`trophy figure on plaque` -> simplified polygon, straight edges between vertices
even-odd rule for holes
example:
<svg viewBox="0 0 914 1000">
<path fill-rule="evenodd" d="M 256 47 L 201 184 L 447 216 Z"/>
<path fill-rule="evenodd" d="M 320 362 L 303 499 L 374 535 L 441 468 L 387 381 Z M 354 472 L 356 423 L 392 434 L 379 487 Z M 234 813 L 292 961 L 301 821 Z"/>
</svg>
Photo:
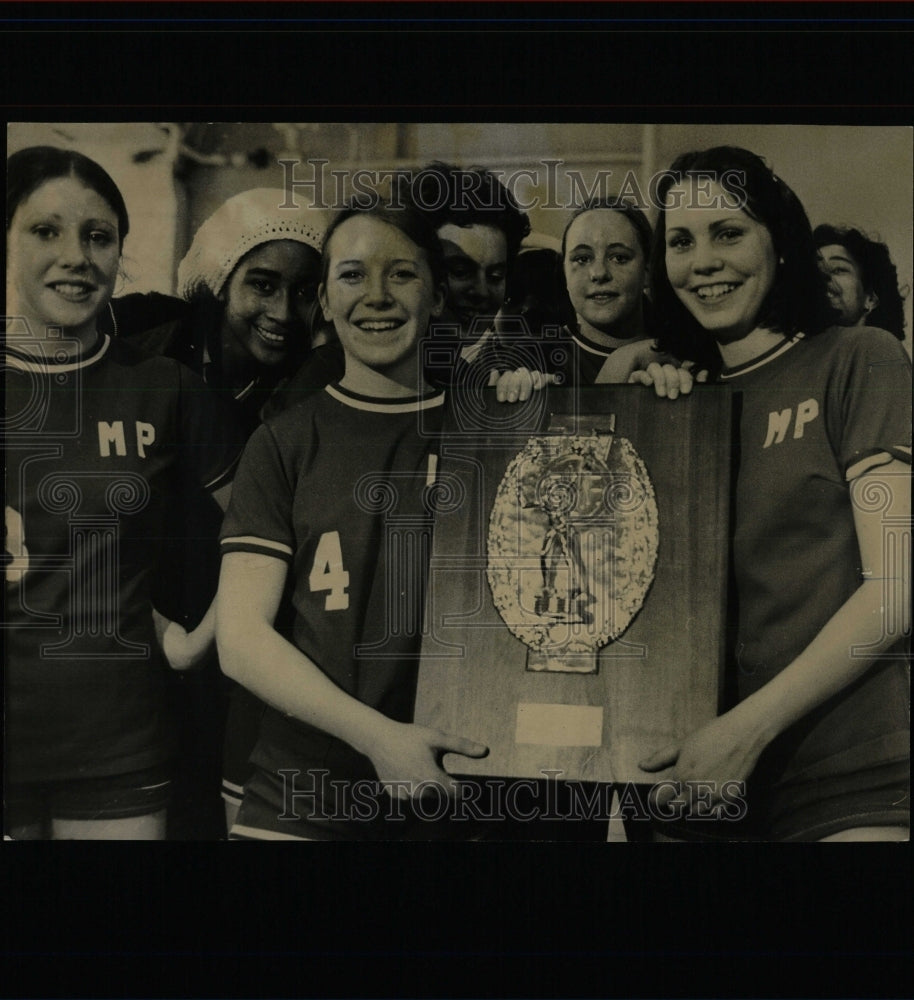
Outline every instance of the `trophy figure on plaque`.
<svg viewBox="0 0 914 1000">
<path fill-rule="evenodd" d="M 589 590 L 587 569 L 582 557 L 579 531 L 575 520 L 588 516 L 578 509 L 586 493 L 579 490 L 589 475 L 583 454 L 560 455 L 547 464 L 542 480 L 535 487 L 536 498 L 524 504 L 524 508 L 539 508 L 547 515 L 549 522 L 540 553 L 542 588 L 534 600 L 535 614 L 568 624 L 590 624 L 594 618 L 587 606 L 596 599 Z"/>
<path fill-rule="evenodd" d="M 614 417 L 608 418 L 606 427 L 583 434 L 569 431 L 569 422 L 558 420 L 544 436 L 533 437 L 510 462 L 496 494 L 489 525 L 487 575 L 496 608 L 510 631 L 528 646 L 527 669 L 537 671 L 596 673 L 598 649 L 622 635 L 641 607 L 652 582 L 659 543 L 657 504 L 648 471 L 630 442 L 614 434 Z"/>
</svg>

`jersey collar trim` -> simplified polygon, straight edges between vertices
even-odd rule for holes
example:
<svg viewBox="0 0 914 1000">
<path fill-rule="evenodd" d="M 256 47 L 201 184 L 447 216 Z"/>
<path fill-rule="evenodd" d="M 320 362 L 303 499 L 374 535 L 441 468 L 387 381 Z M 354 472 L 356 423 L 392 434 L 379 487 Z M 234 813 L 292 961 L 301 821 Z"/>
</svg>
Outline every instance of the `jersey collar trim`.
<svg viewBox="0 0 914 1000">
<path fill-rule="evenodd" d="M 51 356 L 39 359 L 33 355 L 18 351 L 14 347 L 6 346 L 6 359 L 10 367 L 23 371 L 43 373 L 61 373 L 79 370 L 95 364 L 107 353 L 111 343 L 111 339 L 107 334 L 101 339 L 92 350 L 75 361 L 58 362 Z"/>
<path fill-rule="evenodd" d="M 362 396 L 344 388 L 338 384 L 325 386 L 325 391 L 336 400 L 352 408 L 371 412 L 395 414 L 400 413 L 417 412 L 442 406 L 445 398 L 444 392 L 440 390 L 425 396 L 420 396 L 394 400 Z"/>
<path fill-rule="evenodd" d="M 572 334 L 572 338 L 579 348 L 591 354 L 607 358 L 612 354 L 615 348 L 598 345 L 594 342 L 587 339 L 578 332 Z"/>
<path fill-rule="evenodd" d="M 720 376 L 721 380 L 725 380 L 746 374 L 764 366 L 786 353 L 806 338 L 804 333 L 798 333 L 794 338 L 785 340 L 758 357 L 733 368 L 723 370 Z"/>
</svg>

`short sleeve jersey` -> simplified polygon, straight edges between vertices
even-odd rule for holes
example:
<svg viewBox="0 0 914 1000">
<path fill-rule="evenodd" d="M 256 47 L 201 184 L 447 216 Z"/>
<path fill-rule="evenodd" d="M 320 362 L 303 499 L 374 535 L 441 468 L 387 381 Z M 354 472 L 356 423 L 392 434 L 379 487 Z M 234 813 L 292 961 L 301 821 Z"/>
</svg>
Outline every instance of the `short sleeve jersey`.
<svg viewBox="0 0 914 1000">
<path fill-rule="evenodd" d="M 798 655 L 861 584 L 861 561 L 856 535 L 851 494 L 852 480 L 895 458 L 911 464 L 911 364 L 903 348 L 892 335 L 873 328 L 834 328 L 817 336 L 784 341 L 763 356 L 722 374 L 722 380 L 741 392 L 740 449 L 735 518 L 733 561 L 739 604 L 736 655 L 741 698 L 760 688 Z M 828 759 L 832 768 L 850 770 L 905 756 L 909 740 L 908 686 L 903 650 L 896 646 L 890 656 L 879 661 L 864 677 L 811 714 L 781 740 L 793 757 L 785 773 L 815 777 L 817 766 Z M 910 489 L 906 481 L 894 488 Z"/>
<path fill-rule="evenodd" d="M 559 384 L 569 386 L 595 385 L 597 376 L 614 349 L 596 343 L 578 332 L 570 332 L 566 327 L 564 344 L 566 355 L 564 362 L 556 368 L 556 373 L 562 380 Z"/>
<path fill-rule="evenodd" d="M 190 630 L 196 627 L 204 617 L 216 593 L 219 573 L 218 535 L 223 517 L 222 507 L 205 491 L 197 488 L 172 497 L 171 521 L 184 529 L 164 541 L 159 554 L 159 566 L 153 594 L 154 605 L 161 613 Z M 142 352 L 174 359 L 203 379 L 209 392 L 219 399 L 222 408 L 238 426 L 245 440 L 260 421 L 260 410 L 269 393 L 268 387 L 260 387 L 256 378 L 238 391 L 224 385 L 219 378 L 219 366 L 211 362 L 207 345 L 218 340 L 218 325 L 214 319 L 221 311 L 206 304 L 193 308 L 185 304 L 185 315 L 151 328 L 134 315 L 135 329 L 121 326 L 121 335 Z M 142 301 L 130 311 L 136 315 L 147 296 L 133 296 Z M 126 302 L 130 296 L 114 303 Z"/>
<path fill-rule="evenodd" d="M 289 565 L 288 592 L 292 607 L 291 640 L 344 691 L 392 718 L 408 722 L 412 716 L 431 528 L 429 489 L 435 481 L 444 392 L 407 400 L 372 399 L 351 393 L 337 384 L 330 386 L 264 424 L 252 435 L 240 464 L 222 534 L 222 553 L 253 552 L 281 559 Z M 348 777 L 374 777 L 367 760 L 343 742 L 269 708 L 252 760 L 265 766 L 327 767 L 332 773 Z"/>
<path fill-rule="evenodd" d="M 4 356 L 6 399 L 6 592 L 3 624 L 8 655 L 5 682 L 5 764 L 8 781 L 62 780 L 125 773 L 162 762 L 169 753 L 162 684 L 166 668 L 155 639 L 149 590 L 158 546 L 173 530 L 168 521 L 169 499 L 190 484 L 215 489 L 229 479 L 242 441 L 214 398 L 191 372 L 172 360 L 144 356 L 128 343 L 104 337 L 93 351 L 74 362 L 54 358 L 50 341 L 46 361 L 17 351 L 10 335 Z"/>
</svg>

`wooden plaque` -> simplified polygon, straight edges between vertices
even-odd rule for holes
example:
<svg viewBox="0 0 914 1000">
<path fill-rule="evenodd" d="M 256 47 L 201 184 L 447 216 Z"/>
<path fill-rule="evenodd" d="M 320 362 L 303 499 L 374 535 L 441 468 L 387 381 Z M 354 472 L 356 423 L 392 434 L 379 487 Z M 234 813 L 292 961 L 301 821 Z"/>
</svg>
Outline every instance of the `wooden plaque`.
<svg viewBox="0 0 914 1000">
<path fill-rule="evenodd" d="M 723 664 L 731 452 L 731 396 L 727 388 L 698 386 L 690 396 L 670 402 L 639 386 L 611 385 L 537 393 L 527 404 L 498 404 L 491 389 L 457 407 L 456 432 L 445 437 L 438 473 L 443 498 L 438 505 L 415 721 L 487 743 L 490 754 L 480 761 L 449 755 L 444 764 L 451 773 L 528 778 L 550 772 L 566 779 L 607 782 L 658 780 L 637 768 L 638 759 L 699 727 L 718 713 Z"/>
</svg>

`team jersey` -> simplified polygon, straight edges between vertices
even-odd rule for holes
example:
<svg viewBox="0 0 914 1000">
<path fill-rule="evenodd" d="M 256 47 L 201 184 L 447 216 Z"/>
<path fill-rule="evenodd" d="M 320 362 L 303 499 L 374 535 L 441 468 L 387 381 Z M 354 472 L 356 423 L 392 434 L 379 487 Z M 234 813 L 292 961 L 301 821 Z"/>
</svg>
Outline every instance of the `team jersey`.
<svg viewBox="0 0 914 1000">
<path fill-rule="evenodd" d="M 834 328 L 817 336 L 784 341 L 757 359 L 722 373 L 722 381 L 741 391 L 740 448 L 732 561 L 738 593 L 737 669 L 741 699 L 759 689 L 798 655 L 861 584 L 861 562 L 853 516 L 853 502 L 880 503 L 886 499 L 878 484 L 873 495 L 851 498 L 852 481 L 894 458 L 911 462 L 911 364 L 903 348 L 893 336 L 872 328 Z M 895 646 L 860 679 L 785 733 L 773 751 L 790 758 L 783 775 L 815 778 L 819 767 L 850 771 L 906 756 L 909 742 L 908 686 L 903 635 Z M 886 530 L 892 530 L 890 509 L 886 508 Z M 895 483 L 895 490 L 909 490 L 907 481 Z"/>
<path fill-rule="evenodd" d="M 615 349 L 598 344 L 576 331 L 572 332 L 565 328 L 564 332 L 567 336 L 563 339 L 564 355 L 562 363 L 554 368 L 554 373 L 561 377 L 560 385 L 571 386 L 593 385 L 604 364 Z"/>
<path fill-rule="evenodd" d="M 258 552 L 289 564 L 288 590 L 292 613 L 291 641 L 345 692 L 394 719 L 408 722 L 412 716 L 432 521 L 430 487 L 434 486 L 444 398 L 443 391 L 407 400 L 373 399 L 355 394 L 334 384 L 261 426 L 250 439 L 241 462 L 222 532 L 222 552 Z M 334 776 L 374 778 L 370 763 L 345 743 L 273 709 L 267 709 L 252 761 L 274 772 L 278 767 L 328 768 Z"/>
<path fill-rule="evenodd" d="M 17 351 L 9 333 L 6 354 L 6 588 L 3 624 L 7 649 L 5 755 L 8 781 L 59 780 L 126 773 L 163 762 L 169 750 L 162 694 L 166 667 L 155 639 L 149 591 L 159 546 L 174 529 L 168 522 L 169 500 L 180 491 L 203 485 L 214 490 L 229 478 L 242 444 L 231 421 L 192 373 L 172 360 L 144 356 L 128 343 L 105 336 L 91 352 L 74 361 L 52 355 L 53 342 L 48 342 L 46 361 Z"/>
<path fill-rule="evenodd" d="M 322 390 L 325 386 L 339 381 L 345 373 L 345 357 L 342 346 L 335 340 L 315 347 L 292 377 L 278 385 L 264 407 L 262 413 L 262 419 L 266 420 L 276 416 L 284 410 L 303 401 L 311 395 Z"/>
</svg>

